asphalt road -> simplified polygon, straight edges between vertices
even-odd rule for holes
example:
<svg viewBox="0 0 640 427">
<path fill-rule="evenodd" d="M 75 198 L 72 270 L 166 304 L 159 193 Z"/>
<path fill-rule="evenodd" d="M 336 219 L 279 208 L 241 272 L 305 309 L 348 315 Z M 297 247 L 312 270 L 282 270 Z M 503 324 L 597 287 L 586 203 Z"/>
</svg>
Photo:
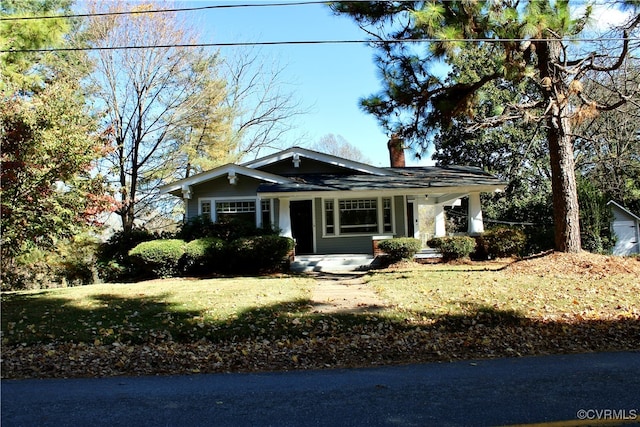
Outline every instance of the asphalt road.
<svg viewBox="0 0 640 427">
<path fill-rule="evenodd" d="M 304 371 L 273 373 L 195 375 L 191 376 L 50 380 L 3 380 L 1 384 L 1 427 L 24 426 L 364 426 L 492 426 L 572 420 L 568 425 L 607 425 L 611 418 L 634 419 L 640 426 L 640 351 L 458 362 L 346 370 Z"/>
</svg>

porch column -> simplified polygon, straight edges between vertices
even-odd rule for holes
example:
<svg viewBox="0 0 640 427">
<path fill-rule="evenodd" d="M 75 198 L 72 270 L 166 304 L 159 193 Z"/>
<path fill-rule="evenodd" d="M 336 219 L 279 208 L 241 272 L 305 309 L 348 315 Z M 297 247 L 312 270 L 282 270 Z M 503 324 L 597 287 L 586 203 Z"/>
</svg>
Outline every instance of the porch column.
<svg viewBox="0 0 640 427">
<path fill-rule="evenodd" d="M 469 194 L 468 213 L 468 233 L 471 235 L 483 234 L 484 230 L 482 214 L 480 198 L 480 192 L 474 192 Z"/>
<path fill-rule="evenodd" d="M 189 201 L 192 197 L 192 190 L 190 186 L 183 186 L 181 189 L 183 197 L 184 208 L 183 223 L 187 223 L 187 222 L 189 218 Z"/>
<path fill-rule="evenodd" d="M 279 198 L 279 207 L 278 226 L 281 231 L 279 235 L 292 238 L 292 233 L 290 213 L 290 198 Z"/>
<path fill-rule="evenodd" d="M 434 232 L 436 237 L 442 237 L 446 236 L 446 220 L 444 208 L 444 205 L 440 204 L 434 205 L 435 213 L 435 228 Z"/>
</svg>

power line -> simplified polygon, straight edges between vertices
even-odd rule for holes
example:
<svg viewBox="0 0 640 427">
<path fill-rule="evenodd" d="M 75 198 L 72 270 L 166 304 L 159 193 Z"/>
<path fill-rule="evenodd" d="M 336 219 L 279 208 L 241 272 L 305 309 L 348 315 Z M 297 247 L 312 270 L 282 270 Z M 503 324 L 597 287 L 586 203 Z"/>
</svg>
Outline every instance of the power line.
<svg viewBox="0 0 640 427">
<path fill-rule="evenodd" d="M 47 19 L 76 18 L 94 17 L 105 16 L 113 16 L 134 14 L 159 13 L 193 11 L 212 9 L 227 9 L 236 8 L 259 7 L 299 6 L 306 5 L 323 4 L 327 4 L 327 1 L 322 1 L 317 0 L 313 1 L 305 1 L 286 3 L 270 3 L 248 4 L 231 4 L 204 6 L 185 8 L 158 9 L 150 10 L 138 10 L 115 12 L 89 13 L 85 14 L 54 15 L 42 16 L 14 17 L 0 17 L 0 21 L 9 21 Z"/>
<path fill-rule="evenodd" d="M 8 49 L 0 50 L 0 53 L 36 53 L 78 51 L 123 50 L 146 49 L 189 48 L 208 47 L 227 47 L 260 46 L 299 45 L 346 44 L 381 44 L 420 43 L 453 42 L 477 43 L 481 42 L 490 43 L 517 42 L 527 41 L 532 42 L 540 41 L 541 43 L 549 39 L 476 39 L 470 38 L 445 40 L 434 38 L 425 38 L 421 39 L 400 39 L 378 40 L 308 40 L 286 41 L 232 42 L 203 43 L 185 44 L 168 44 L 133 46 L 106 46 L 84 47 L 53 48 L 39 49 Z M 617 41 L 626 40 L 622 37 L 611 37 L 609 38 L 597 38 L 569 39 L 566 41 L 577 42 L 594 42 Z M 640 41 L 640 37 L 631 37 L 627 40 Z"/>
<path fill-rule="evenodd" d="M 231 4 L 203 6 L 184 8 L 154 9 L 152 10 L 138 10 L 114 12 L 107 12 L 78 14 L 56 15 L 31 16 L 21 17 L 0 17 L 0 21 L 13 21 L 28 20 L 49 19 L 78 18 L 108 16 L 115 16 L 135 14 L 157 13 L 177 12 L 222 9 L 261 7 L 301 6 L 307 5 L 328 4 L 332 2 L 325 0 L 311 0 L 305 1 L 279 3 L 253 3 Z M 581 0 L 576 3 L 585 3 L 589 0 Z M 350 2 L 356 2 L 362 0 L 354 0 Z M 442 0 L 445 1 L 455 1 L 453 0 Z"/>
</svg>

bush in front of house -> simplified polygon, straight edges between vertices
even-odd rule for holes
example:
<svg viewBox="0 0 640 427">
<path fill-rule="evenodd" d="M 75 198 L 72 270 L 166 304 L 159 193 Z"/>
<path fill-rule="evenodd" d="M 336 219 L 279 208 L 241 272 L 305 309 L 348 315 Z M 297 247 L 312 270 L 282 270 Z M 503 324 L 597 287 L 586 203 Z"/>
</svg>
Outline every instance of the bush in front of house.
<svg viewBox="0 0 640 427">
<path fill-rule="evenodd" d="M 133 262 L 140 268 L 142 274 L 146 276 L 157 277 L 170 277 L 177 276 L 180 271 L 180 263 L 185 251 L 186 244 L 183 240 L 175 239 L 161 239 L 141 243 L 134 247 L 128 254 Z"/>
<path fill-rule="evenodd" d="M 207 237 L 190 241 L 185 246 L 185 251 L 182 259 L 182 263 L 185 273 L 190 274 L 207 274 L 219 270 L 224 261 L 225 249 L 225 242 L 221 239 L 213 237 Z"/>
<path fill-rule="evenodd" d="M 274 229 L 270 226 L 259 228 L 252 224 L 245 221 L 235 220 L 227 220 L 214 223 L 208 215 L 202 215 L 190 219 L 184 224 L 178 232 L 176 237 L 184 240 L 188 242 L 197 239 L 211 237 L 215 237 L 223 240 L 226 242 L 230 242 L 239 238 L 256 236 L 261 235 L 277 235 L 279 231 Z"/>
<path fill-rule="evenodd" d="M 508 227 L 497 227 L 484 232 L 478 239 L 478 247 L 489 256 L 493 258 L 498 257 L 502 257 L 519 256 L 524 252 L 527 239 L 525 233 L 520 229 Z"/>
<path fill-rule="evenodd" d="M 413 238 L 394 238 L 392 239 L 386 239 L 378 242 L 378 248 L 386 254 L 392 262 L 409 259 L 413 259 L 414 255 L 421 250 L 421 244 L 420 240 Z"/>
<path fill-rule="evenodd" d="M 263 235 L 261 236 L 245 237 L 234 240 L 228 245 L 227 249 L 228 267 L 234 272 L 244 273 L 267 272 L 278 271 L 282 269 L 289 254 L 293 250 L 294 244 L 293 239 L 286 237 L 274 235 Z"/>
<path fill-rule="evenodd" d="M 100 279 L 109 282 L 128 280 L 133 279 L 139 275 L 138 266 L 132 262 L 128 253 L 140 243 L 157 239 L 158 235 L 145 229 L 135 228 L 128 233 L 121 231 L 115 233 L 105 242 L 99 245 L 96 255 L 97 259 L 97 268 Z"/>
<path fill-rule="evenodd" d="M 471 253 L 475 250 L 476 245 L 476 241 L 474 238 L 466 236 L 450 236 L 446 237 L 431 238 L 427 243 L 428 246 L 438 249 L 442 255 L 443 260 L 447 261 L 468 258 Z"/>
</svg>

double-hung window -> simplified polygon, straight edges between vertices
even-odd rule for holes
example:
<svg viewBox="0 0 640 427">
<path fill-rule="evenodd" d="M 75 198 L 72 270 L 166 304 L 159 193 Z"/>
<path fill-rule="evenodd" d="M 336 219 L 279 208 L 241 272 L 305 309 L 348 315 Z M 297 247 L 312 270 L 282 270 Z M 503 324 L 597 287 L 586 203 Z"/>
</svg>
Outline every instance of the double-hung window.
<svg viewBox="0 0 640 427">
<path fill-rule="evenodd" d="M 392 202 L 391 198 L 364 198 L 360 199 L 326 199 L 324 202 L 324 234 L 328 236 L 342 235 L 365 234 L 389 233 L 393 232 L 392 206 Z"/>
<path fill-rule="evenodd" d="M 340 234 L 363 233 L 377 233 L 378 231 L 377 199 L 350 199 L 348 200 L 339 200 L 339 226 Z"/>
<path fill-rule="evenodd" d="M 256 204 L 255 200 L 245 200 L 241 201 L 216 201 L 215 204 L 216 214 L 215 218 L 216 222 L 241 221 L 250 223 L 255 225 L 256 221 Z"/>
<path fill-rule="evenodd" d="M 261 225 L 264 229 L 271 226 L 273 221 L 272 220 L 271 214 L 272 210 L 271 205 L 271 201 L 270 199 L 268 200 L 262 200 L 261 203 Z"/>
</svg>

